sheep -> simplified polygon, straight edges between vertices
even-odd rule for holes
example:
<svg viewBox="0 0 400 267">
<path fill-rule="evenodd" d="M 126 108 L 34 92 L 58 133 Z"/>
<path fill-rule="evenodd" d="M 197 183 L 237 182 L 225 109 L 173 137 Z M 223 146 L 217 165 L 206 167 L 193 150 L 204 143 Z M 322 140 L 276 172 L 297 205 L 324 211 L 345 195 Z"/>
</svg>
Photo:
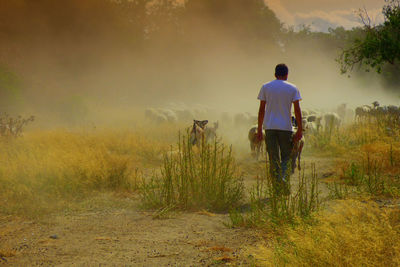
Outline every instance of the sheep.
<svg viewBox="0 0 400 267">
<path fill-rule="evenodd" d="M 309 134 L 313 134 L 317 132 L 318 130 L 317 124 L 314 122 L 307 122 L 305 130 L 305 133 Z"/>
<path fill-rule="evenodd" d="M 264 139 L 265 141 L 265 134 L 263 130 L 263 140 L 258 140 L 257 133 L 258 126 L 254 126 L 252 127 L 251 127 L 248 133 L 248 138 L 250 142 L 250 146 L 252 155 L 257 161 L 260 155 L 260 154 L 264 152 L 263 141 Z"/>
<path fill-rule="evenodd" d="M 364 106 L 358 107 L 355 110 L 355 119 L 359 121 L 360 122 L 361 120 L 369 115 L 372 109 L 371 107 L 367 105 L 362 105 Z"/>
<path fill-rule="evenodd" d="M 173 111 L 169 109 L 158 109 L 158 111 L 159 113 L 164 115 L 166 118 L 168 122 L 172 123 L 176 123 L 178 120 L 178 118 L 174 111 Z"/>
<path fill-rule="evenodd" d="M 192 129 L 190 133 L 190 139 L 191 143 L 194 147 L 194 145 L 200 146 L 204 140 L 205 136 L 205 128 L 208 122 L 208 120 L 198 121 L 200 120 L 193 120 L 193 124 Z"/>
<path fill-rule="evenodd" d="M 308 116 L 307 119 L 307 124 L 313 123 L 315 125 L 316 129 L 316 131 L 319 131 L 322 127 L 322 119 L 323 119 L 322 115 L 313 114 L 313 115 Z"/>
<path fill-rule="evenodd" d="M 159 112 L 159 111 L 152 108 L 149 108 L 145 110 L 145 118 L 148 120 L 153 123 L 159 124 L 164 123 L 168 121 L 167 117 L 163 114 Z"/>
<path fill-rule="evenodd" d="M 331 131 L 335 128 L 337 129 L 340 127 L 341 123 L 341 119 L 337 113 L 331 112 L 332 113 L 327 113 L 323 115 L 323 118 L 325 122 L 325 130 Z"/>
<path fill-rule="evenodd" d="M 315 115 L 309 115 L 307 118 L 307 122 L 315 122 L 317 120 L 317 116 Z"/>
</svg>

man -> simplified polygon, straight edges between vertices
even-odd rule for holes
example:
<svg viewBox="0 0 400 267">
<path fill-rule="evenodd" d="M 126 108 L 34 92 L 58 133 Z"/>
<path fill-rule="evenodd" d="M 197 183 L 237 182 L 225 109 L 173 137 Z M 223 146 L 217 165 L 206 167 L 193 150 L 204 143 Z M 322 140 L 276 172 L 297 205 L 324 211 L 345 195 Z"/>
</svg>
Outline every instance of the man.
<svg viewBox="0 0 400 267">
<path fill-rule="evenodd" d="M 286 189 L 289 176 L 291 172 L 290 161 L 294 142 L 298 142 L 302 137 L 302 119 L 300 106 L 299 102 L 301 98 L 299 91 L 295 85 L 287 82 L 288 74 L 288 67 L 284 64 L 278 64 L 275 69 L 275 80 L 263 85 L 258 96 L 260 103 L 258 118 L 258 123 L 257 138 L 262 141 L 262 127 L 266 128 L 265 139 L 270 165 L 270 171 L 273 178 L 279 184 L 284 184 Z M 292 104 L 294 105 L 295 115 L 298 127 L 297 131 L 293 137 L 292 128 L 291 112 Z"/>
</svg>

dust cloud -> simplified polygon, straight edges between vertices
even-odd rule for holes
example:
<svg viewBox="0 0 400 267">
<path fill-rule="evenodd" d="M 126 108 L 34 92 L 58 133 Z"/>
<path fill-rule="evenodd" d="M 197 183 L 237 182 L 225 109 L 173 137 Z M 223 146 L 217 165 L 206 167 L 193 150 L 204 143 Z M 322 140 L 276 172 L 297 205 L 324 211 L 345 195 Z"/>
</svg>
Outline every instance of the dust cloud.
<svg viewBox="0 0 400 267">
<path fill-rule="evenodd" d="M 190 107 L 200 105 L 216 111 L 233 113 L 248 112 L 255 115 L 258 109 L 257 95 L 262 84 L 272 79 L 275 64 L 285 62 L 290 68 L 289 81 L 298 85 L 303 97 L 302 106 L 309 108 L 332 109 L 342 102 L 354 107 L 377 100 L 385 104 L 399 104 L 398 95 L 389 93 L 377 75 L 359 73 L 350 78 L 340 74 L 336 60 L 340 47 L 318 38 L 309 38 L 305 41 L 292 32 L 283 29 L 281 23 L 263 1 L 222 1 L 190 0 L 183 3 L 179 1 L 136 1 L 76 0 L 64 1 L 42 0 L 35 1 L 23 0 L 0 0 L 0 70 L 4 81 L 15 81 L 11 84 L 6 82 L 2 91 L 2 111 L 31 114 L 37 115 L 42 124 L 57 125 L 63 124 L 70 125 L 90 123 L 105 124 L 115 121 L 129 121 L 133 118 L 143 116 L 145 109 L 151 107 L 162 108 L 173 103 Z"/>
</svg>

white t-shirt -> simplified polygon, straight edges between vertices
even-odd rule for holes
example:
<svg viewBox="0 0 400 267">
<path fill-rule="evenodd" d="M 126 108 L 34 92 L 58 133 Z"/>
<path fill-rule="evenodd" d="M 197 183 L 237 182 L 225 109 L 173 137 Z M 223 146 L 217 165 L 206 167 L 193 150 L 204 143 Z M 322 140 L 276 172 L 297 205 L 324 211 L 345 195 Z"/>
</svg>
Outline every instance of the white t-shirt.
<svg viewBox="0 0 400 267">
<path fill-rule="evenodd" d="M 265 129 L 270 130 L 279 130 L 292 131 L 291 115 L 291 111 L 292 103 L 296 101 L 301 99 L 300 93 L 296 86 L 286 81 L 282 80 L 275 80 L 263 85 L 258 96 L 258 100 L 266 101 L 266 110 L 263 124 Z"/>
</svg>

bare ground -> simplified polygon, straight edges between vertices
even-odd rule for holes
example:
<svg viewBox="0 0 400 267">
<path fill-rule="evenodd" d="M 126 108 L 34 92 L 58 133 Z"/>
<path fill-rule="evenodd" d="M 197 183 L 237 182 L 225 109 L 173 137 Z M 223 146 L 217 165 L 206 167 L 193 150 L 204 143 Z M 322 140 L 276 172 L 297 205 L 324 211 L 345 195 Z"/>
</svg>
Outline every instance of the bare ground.
<svg viewBox="0 0 400 267">
<path fill-rule="evenodd" d="M 105 208 L 94 208 L 83 209 L 78 212 L 63 212 L 32 221 L 12 216 L 0 216 L 0 265 L 19 266 L 72 266 L 185 266 L 240 265 L 247 266 L 252 265 L 251 255 L 246 251 L 246 247 L 255 245 L 262 239 L 255 229 L 233 229 L 226 226 L 229 221 L 229 216 L 225 214 L 214 214 L 206 212 L 167 214 L 167 217 L 155 216 L 155 212 L 143 211 L 138 206 L 138 200 L 127 198 L 124 205 L 112 205 Z M 332 161 L 308 157 L 305 162 L 317 162 L 317 170 L 324 170 L 317 175 L 323 178 L 331 175 Z M 250 187 L 254 182 L 254 175 L 248 174 L 245 180 L 246 187 Z"/>
</svg>

